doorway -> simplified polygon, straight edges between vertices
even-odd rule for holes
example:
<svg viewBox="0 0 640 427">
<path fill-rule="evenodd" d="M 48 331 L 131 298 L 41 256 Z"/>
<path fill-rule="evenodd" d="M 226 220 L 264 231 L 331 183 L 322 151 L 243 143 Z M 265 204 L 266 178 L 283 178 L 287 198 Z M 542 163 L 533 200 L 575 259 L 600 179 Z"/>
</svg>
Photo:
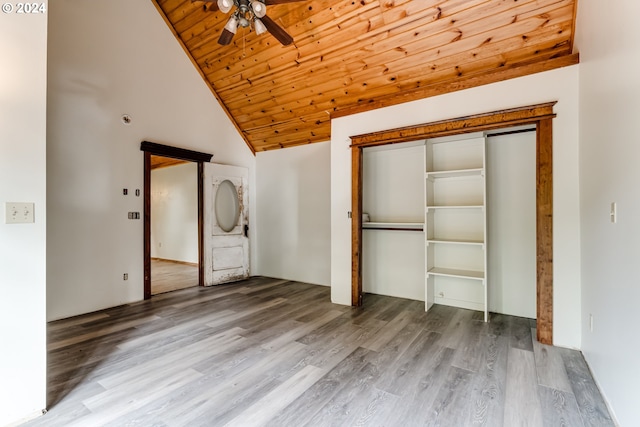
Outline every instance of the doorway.
<svg viewBox="0 0 640 427">
<path fill-rule="evenodd" d="M 198 186 L 197 163 L 155 155 L 151 155 L 151 291 L 152 295 L 198 286 Z"/>
<path fill-rule="evenodd" d="M 151 211 L 152 207 L 151 186 L 152 157 L 157 156 L 175 161 L 192 162 L 197 164 L 197 249 L 197 282 L 199 286 L 204 286 L 203 239 L 203 174 L 204 162 L 210 162 L 213 155 L 151 142 L 143 141 L 140 146 L 144 156 L 144 197 L 143 232 L 144 252 L 143 256 L 144 262 L 144 299 L 150 299 L 152 295 L 152 268 Z"/>
</svg>

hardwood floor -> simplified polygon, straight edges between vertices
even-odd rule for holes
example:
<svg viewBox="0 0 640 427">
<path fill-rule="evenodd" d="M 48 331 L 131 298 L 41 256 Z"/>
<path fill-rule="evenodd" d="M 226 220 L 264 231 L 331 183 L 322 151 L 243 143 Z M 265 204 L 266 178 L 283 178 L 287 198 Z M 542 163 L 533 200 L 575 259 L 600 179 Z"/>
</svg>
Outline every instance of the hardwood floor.
<svg viewBox="0 0 640 427">
<path fill-rule="evenodd" d="M 404 426 L 556 426 L 603 426 L 614 425 L 580 352 L 533 343 L 535 321 L 493 314 L 490 323 L 481 322 L 481 313 L 437 305 L 427 314 L 420 302 L 367 294 L 364 309 L 355 309 L 330 303 L 330 288 L 267 278 L 255 278 L 243 282 L 211 288 L 196 287 L 160 295 L 150 300 L 51 323 L 48 327 L 48 390 L 49 412 L 27 426 Z"/>
<path fill-rule="evenodd" d="M 198 269 L 197 265 L 192 265 L 181 263 L 151 258 L 151 291 L 152 295 L 198 286 Z"/>
</svg>

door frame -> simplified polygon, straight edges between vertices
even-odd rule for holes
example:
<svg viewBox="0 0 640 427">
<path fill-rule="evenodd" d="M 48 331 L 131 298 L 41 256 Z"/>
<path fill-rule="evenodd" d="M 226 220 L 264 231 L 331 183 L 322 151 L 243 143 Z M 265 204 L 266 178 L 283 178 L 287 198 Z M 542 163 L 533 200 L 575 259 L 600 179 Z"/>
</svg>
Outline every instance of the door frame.
<svg viewBox="0 0 640 427">
<path fill-rule="evenodd" d="M 144 157 L 144 173 L 143 196 L 144 201 L 143 214 L 143 235 L 144 283 L 143 288 L 144 300 L 151 299 L 151 156 L 154 155 L 184 160 L 197 163 L 198 190 L 198 278 L 199 286 L 203 286 L 204 282 L 203 219 L 204 215 L 203 198 L 203 162 L 210 162 L 213 155 L 196 151 L 160 144 L 147 141 L 142 141 L 140 147 Z"/>
<path fill-rule="evenodd" d="M 536 290 L 537 332 L 537 340 L 544 344 L 553 345 L 553 172 L 552 155 L 553 141 L 552 122 L 556 115 L 552 110 L 557 101 L 547 103 L 457 118 L 354 136 L 351 137 L 352 167 L 352 201 L 352 228 L 351 232 L 352 256 L 352 306 L 361 306 L 363 302 L 362 277 L 362 199 L 363 177 L 363 148 L 474 132 L 485 131 L 514 126 L 536 124 L 536 259 L 537 280 Z"/>
</svg>

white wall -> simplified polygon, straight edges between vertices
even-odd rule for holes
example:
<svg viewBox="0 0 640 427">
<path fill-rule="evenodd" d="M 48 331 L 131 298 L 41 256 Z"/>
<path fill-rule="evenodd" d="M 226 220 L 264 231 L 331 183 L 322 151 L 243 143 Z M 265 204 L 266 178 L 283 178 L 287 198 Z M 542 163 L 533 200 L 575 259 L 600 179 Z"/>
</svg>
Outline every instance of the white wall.
<svg viewBox="0 0 640 427">
<path fill-rule="evenodd" d="M 554 344 L 563 346 L 580 348 L 580 233 L 578 183 L 578 66 L 573 66 L 417 101 L 332 120 L 331 161 L 331 272 L 332 301 L 342 304 L 350 304 L 351 286 L 351 224 L 345 213 L 350 210 L 351 198 L 350 182 L 351 166 L 350 136 L 376 131 L 516 107 L 557 100 L 555 111 L 558 115 L 554 123 Z"/>
<path fill-rule="evenodd" d="M 330 143 L 325 142 L 278 150 L 257 153 L 257 174 L 260 178 L 257 183 L 258 225 L 260 236 L 258 244 L 258 274 L 267 276 L 323 285 L 330 285 L 330 250 L 331 242 L 330 219 Z"/>
<path fill-rule="evenodd" d="M 49 15 L 48 137 L 47 166 L 48 224 L 47 243 L 48 319 L 57 319 L 143 299 L 143 252 L 142 221 L 127 220 L 127 211 L 143 211 L 143 200 L 130 191 L 128 196 L 122 196 L 122 188 L 143 189 L 143 155 L 139 149 L 142 139 L 215 154 L 214 162 L 244 166 L 250 169 L 250 210 L 255 202 L 255 159 L 150 1 L 111 0 L 107 1 L 57 0 L 51 4 Z M 124 126 L 119 119 L 125 112 L 133 117 L 132 125 Z M 255 227 L 251 227 L 250 237 L 255 240 Z M 122 274 L 129 273 L 129 281 L 122 281 Z"/>
<path fill-rule="evenodd" d="M 198 194 L 197 163 L 187 163 L 178 165 L 151 170 L 151 257 L 193 263 L 198 263 Z"/>
<path fill-rule="evenodd" d="M 46 240 L 46 71 L 47 45 L 47 16 L 0 13 L 0 56 L 3 65 L 0 69 L 0 328 L 2 347 L 0 354 L 0 426 L 37 415 L 46 405 L 46 262 L 45 258 Z M 5 224 L 5 202 L 35 202 L 35 224 Z"/>
<path fill-rule="evenodd" d="M 582 329 L 583 352 L 603 392 L 622 426 L 640 425 L 638 382 L 640 378 L 640 343 L 636 318 L 640 296 L 637 267 L 640 256 L 640 198 L 638 188 L 640 181 L 638 130 L 640 111 L 640 38 L 637 29 L 637 18 L 640 14 L 640 3 L 635 0 L 623 0 L 604 8 L 600 2 L 579 1 L 577 45 L 581 57 L 580 72 L 580 158 L 582 245 Z M 610 205 L 613 201 L 617 203 L 618 219 L 616 225 L 610 222 Z M 593 333 L 589 329 L 589 314 L 594 318 Z"/>
</svg>

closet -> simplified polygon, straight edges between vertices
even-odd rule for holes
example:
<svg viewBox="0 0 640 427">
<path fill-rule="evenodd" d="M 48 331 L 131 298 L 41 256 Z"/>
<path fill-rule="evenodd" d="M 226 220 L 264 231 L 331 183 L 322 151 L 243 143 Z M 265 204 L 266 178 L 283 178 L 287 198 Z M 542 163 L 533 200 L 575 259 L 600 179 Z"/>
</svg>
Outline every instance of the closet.
<svg viewBox="0 0 640 427">
<path fill-rule="evenodd" d="M 363 149 L 363 214 L 362 231 L 363 255 L 362 278 L 364 292 L 424 301 L 427 312 L 434 303 L 481 311 L 486 322 L 490 311 L 535 318 L 535 133 L 531 127 L 498 132 L 499 138 L 482 132 Z M 498 179 L 490 178 L 494 170 Z"/>
</svg>

